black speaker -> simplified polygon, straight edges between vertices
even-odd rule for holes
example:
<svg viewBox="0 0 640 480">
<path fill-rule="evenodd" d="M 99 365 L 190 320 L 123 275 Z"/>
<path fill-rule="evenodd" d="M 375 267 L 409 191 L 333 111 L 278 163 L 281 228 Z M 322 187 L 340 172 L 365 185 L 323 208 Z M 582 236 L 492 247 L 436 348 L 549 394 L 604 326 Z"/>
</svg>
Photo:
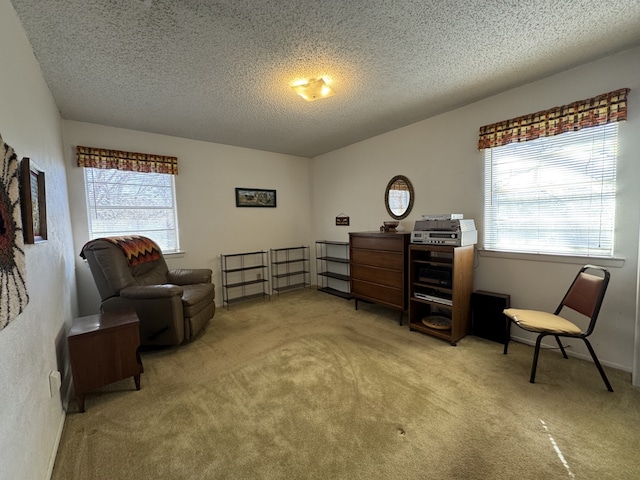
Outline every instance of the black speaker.
<svg viewBox="0 0 640 480">
<path fill-rule="evenodd" d="M 472 334 L 484 338 L 500 343 L 504 343 L 506 334 L 506 322 L 503 310 L 510 307 L 510 295 L 484 291 L 474 291 L 471 296 L 471 310 Z"/>
</svg>

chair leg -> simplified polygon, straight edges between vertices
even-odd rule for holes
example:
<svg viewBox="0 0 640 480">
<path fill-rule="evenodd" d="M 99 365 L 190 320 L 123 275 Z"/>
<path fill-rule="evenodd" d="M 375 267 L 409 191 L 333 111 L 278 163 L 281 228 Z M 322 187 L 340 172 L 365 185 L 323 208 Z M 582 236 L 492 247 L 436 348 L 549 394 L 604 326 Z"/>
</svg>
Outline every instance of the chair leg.
<svg viewBox="0 0 640 480">
<path fill-rule="evenodd" d="M 510 318 L 505 315 L 506 322 L 505 329 L 505 339 L 503 352 L 506 356 L 508 349 L 508 345 L 510 340 L 510 336 L 511 324 L 512 322 Z"/>
<path fill-rule="evenodd" d="M 567 359 L 568 359 L 568 357 L 564 348 L 558 335 L 555 335 L 555 338 L 558 344 L 564 358 Z"/>
<path fill-rule="evenodd" d="M 531 371 L 530 379 L 530 383 L 535 383 L 535 377 L 537 368 L 537 364 L 540 350 L 541 346 L 541 341 L 544 336 L 543 334 L 540 334 L 537 338 L 535 346 L 534 355 Z"/>
<path fill-rule="evenodd" d="M 612 387 L 604 371 L 591 345 L 587 338 L 583 338 L 584 341 L 599 372 L 609 392 L 613 392 Z"/>
</svg>

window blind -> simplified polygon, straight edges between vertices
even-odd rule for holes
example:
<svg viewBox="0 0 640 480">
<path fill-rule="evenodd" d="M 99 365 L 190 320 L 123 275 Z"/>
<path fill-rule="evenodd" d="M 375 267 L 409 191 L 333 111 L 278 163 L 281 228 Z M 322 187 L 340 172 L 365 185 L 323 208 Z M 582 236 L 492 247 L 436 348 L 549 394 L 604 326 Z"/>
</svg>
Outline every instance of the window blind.
<svg viewBox="0 0 640 480">
<path fill-rule="evenodd" d="M 157 173 L 145 173 L 110 169 L 92 168 L 84 168 L 86 196 L 90 239 L 108 236 L 133 235 L 144 235 L 154 240 L 161 248 L 164 254 L 179 251 L 177 213 L 175 195 L 174 175 Z"/>
<path fill-rule="evenodd" d="M 610 123 L 550 137 L 545 137 L 523 143 L 514 143 L 485 150 L 485 230 L 484 247 L 489 250 L 549 254 L 595 256 L 613 256 L 614 232 L 617 142 L 618 123 Z"/>
</svg>

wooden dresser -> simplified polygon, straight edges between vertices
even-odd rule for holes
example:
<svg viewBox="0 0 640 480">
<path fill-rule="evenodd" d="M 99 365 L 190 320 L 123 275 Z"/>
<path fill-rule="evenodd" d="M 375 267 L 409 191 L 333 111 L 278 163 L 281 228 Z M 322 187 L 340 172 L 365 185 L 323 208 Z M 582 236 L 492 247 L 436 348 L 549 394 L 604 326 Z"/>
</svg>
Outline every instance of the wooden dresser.
<svg viewBox="0 0 640 480">
<path fill-rule="evenodd" d="M 410 232 L 383 233 L 379 232 L 357 232 L 350 234 L 350 274 L 351 294 L 355 299 L 355 308 L 357 309 L 359 299 L 387 306 L 399 310 L 400 314 L 399 322 L 402 326 L 403 313 L 408 307 L 407 283 L 408 261 L 408 248 L 410 240 Z"/>
</svg>

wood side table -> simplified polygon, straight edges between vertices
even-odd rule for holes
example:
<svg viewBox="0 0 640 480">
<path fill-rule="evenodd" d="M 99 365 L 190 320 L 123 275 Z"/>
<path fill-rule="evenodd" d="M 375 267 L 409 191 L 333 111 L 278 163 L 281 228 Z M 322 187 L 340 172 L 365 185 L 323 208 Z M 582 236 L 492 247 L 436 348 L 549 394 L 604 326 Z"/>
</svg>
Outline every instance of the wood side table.
<svg viewBox="0 0 640 480">
<path fill-rule="evenodd" d="M 67 337 L 75 394 L 79 407 L 80 413 L 84 412 L 84 401 L 87 393 L 100 387 L 133 376 L 137 391 L 140 389 L 140 374 L 144 371 L 138 349 L 140 345 L 139 320 L 134 310 L 122 310 L 75 318 Z"/>
</svg>

